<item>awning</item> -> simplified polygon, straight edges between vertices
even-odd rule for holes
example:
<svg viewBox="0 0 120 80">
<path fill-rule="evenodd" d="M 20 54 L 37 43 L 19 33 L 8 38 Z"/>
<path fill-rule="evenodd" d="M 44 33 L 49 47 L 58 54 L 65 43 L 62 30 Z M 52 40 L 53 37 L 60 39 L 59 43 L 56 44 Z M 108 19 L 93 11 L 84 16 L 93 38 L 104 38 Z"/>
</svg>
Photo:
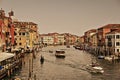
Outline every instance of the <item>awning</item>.
<svg viewBox="0 0 120 80">
<path fill-rule="evenodd" d="M 6 60 L 7 59 L 15 56 L 15 54 L 3 52 L 1 52 L 0 55 L 0 62 Z"/>
<path fill-rule="evenodd" d="M 19 51 L 21 49 L 14 48 L 16 49 L 12 49 L 12 51 Z"/>
</svg>

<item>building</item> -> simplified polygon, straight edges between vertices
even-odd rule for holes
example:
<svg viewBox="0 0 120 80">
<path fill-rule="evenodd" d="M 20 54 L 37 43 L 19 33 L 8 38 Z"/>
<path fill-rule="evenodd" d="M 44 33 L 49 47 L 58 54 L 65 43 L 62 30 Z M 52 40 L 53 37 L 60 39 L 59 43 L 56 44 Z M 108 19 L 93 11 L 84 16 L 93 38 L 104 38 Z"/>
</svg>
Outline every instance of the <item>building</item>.
<svg viewBox="0 0 120 80">
<path fill-rule="evenodd" d="M 5 51 L 9 49 L 11 49 L 11 48 L 14 44 L 14 25 L 13 25 L 11 17 L 6 17 L 5 15 L 5 11 L 1 9 L 0 12 L 0 30 L 1 28 L 0 32 L 1 38 L 1 43 L 2 41 L 1 45 L 3 49 L 3 51 Z"/>
<path fill-rule="evenodd" d="M 15 43 L 16 43 L 15 47 L 18 48 L 24 48 L 25 49 L 29 47 L 30 49 L 37 48 L 39 45 L 39 34 L 37 30 L 38 30 L 37 26 L 38 25 L 32 22 L 26 22 L 16 21 L 18 22 L 14 22 L 15 28 Z"/>
<path fill-rule="evenodd" d="M 106 34 L 106 42 L 105 40 L 106 44 L 106 48 L 108 53 L 106 54 L 109 55 L 113 54 L 116 55 L 120 55 L 120 30 L 117 30 L 110 32 Z"/>
<path fill-rule="evenodd" d="M 84 38 L 85 42 L 84 40 L 85 44 L 86 44 L 90 46 L 92 45 L 92 41 L 91 40 L 93 39 L 91 39 L 94 34 L 96 34 L 97 30 L 96 29 L 92 29 L 87 31 L 84 33 Z"/>
<path fill-rule="evenodd" d="M 97 35 L 98 43 L 99 48 L 100 47 L 105 46 L 105 39 L 106 33 L 111 32 L 120 28 L 120 24 L 108 24 L 102 27 L 98 28 L 97 34 L 98 36 Z"/>
<path fill-rule="evenodd" d="M 93 34 L 90 39 L 92 48 L 95 49 L 97 48 L 97 33 L 95 34 Z"/>
<path fill-rule="evenodd" d="M 64 45 L 65 41 L 65 37 L 64 34 L 58 34 L 57 39 L 58 40 L 57 43 L 59 45 Z"/>
<path fill-rule="evenodd" d="M 42 44 L 47 46 L 48 45 L 53 45 L 54 43 L 54 37 L 52 35 L 48 34 L 42 34 L 41 36 L 42 40 L 41 38 L 42 41 L 40 42 L 44 43 Z"/>
<path fill-rule="evenodd" d="M 49 33 L 47 34 L 42 34 L 40 35 L 41 39 L 40 38 L 41 41 L 40 42 L 41 44 L 52 45 L 72 45 L 76 42 L 79 41 L 79 37 L 78 36 L 67 33 L 60 34 L 58 33 Z"/>
<path fill-rule="evenodd" d="M 81 36 L 79 42 L 80 40 L 80 44 L 83 44 L 84 42 L 84 36 Z"/>
<path fill-rule="evenodd" d="M 49 36 L 53 37 L 54 40 L 53 45 L 58 45 L 58 37 L 59 33 L 55 32 L 53 33 L 48 33 Z"/>
</svg>

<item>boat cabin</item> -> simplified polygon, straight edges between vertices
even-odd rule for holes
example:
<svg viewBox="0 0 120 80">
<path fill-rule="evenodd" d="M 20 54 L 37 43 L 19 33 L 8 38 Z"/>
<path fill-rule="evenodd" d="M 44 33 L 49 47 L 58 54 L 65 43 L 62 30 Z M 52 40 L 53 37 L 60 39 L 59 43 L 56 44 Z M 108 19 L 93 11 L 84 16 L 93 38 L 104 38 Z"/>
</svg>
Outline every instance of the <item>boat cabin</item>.
<svg viewBox="0 0 120 80">
<path fill-rule="evenodd" d="M 58 58 L 65 58 L 65 51 L 61 50 L 56 50 L 55 56 Z"/>
</svg>

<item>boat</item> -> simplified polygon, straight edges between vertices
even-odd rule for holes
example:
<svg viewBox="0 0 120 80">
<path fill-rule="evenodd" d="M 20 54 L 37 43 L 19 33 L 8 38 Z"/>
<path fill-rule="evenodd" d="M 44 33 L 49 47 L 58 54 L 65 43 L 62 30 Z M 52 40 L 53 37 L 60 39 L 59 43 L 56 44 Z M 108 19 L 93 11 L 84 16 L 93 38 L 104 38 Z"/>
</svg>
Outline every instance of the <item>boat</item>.
<svg viewBox="0 0 120 80">
<path fill-rule="evenodd" d="M 98 59 L 104 59 L 106 57 L 101 55 L 100 55 L 99 54 Z"/>
<path fill-rule="evenodd" d="M 105 59 L 105 60 L 112 61 L 113 59 L 114 58 L 110 56 L 106 56 Z"/>
<path fill-rule="evenodd" d="M 63 50 L 56 50 L 55 55 L 57 58 L 65 58 L 65 51 Z"/>
<path fill-rule="evenodd" d="M 95 74 L 103 74 L 104 72 L 103 68 L 98 65 L 99 64 L 93 63 L 89 65 L 88 64 L 86 69 L 88 70 L 88 72 Z"/>
<path fill-rule="evenodd" d="M 83 50 L 84 49 L 80 46 L 74 46 L 74 48 L 79 50 Z"/>
<path fill-rule="evenodd" d="M 70 48 L 70 45 L 65 46 L 68 48 Z"/>
<path fill-rule="evenodd" d="M 42 65 L 44 62 L 44 57 L 41 55 L 40 61 Z"/>
<path fill-rule="evenodd" d="M 53 53 L 53 51 L 51 50 L 49 50 L 49 53 Z"/>
</svg>

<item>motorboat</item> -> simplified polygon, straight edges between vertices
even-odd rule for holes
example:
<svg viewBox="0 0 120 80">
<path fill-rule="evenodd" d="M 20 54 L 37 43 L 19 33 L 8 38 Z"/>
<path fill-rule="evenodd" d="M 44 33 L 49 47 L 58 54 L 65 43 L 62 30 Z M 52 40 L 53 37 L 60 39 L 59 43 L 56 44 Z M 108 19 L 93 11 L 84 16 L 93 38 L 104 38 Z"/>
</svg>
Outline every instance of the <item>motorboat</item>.
<svg viewBox="0 0 120 80">
<path fill-rule="evenodd" d="M 70 45 L 65 46 L 68 48 L 70 48 Z"/>
<path fill-rule="evenodd" d="M 84 49 L 80 46 L 74 46 L 74 48 L 79 50 L 83 50 Z"/>
<path fill-rule="evenodd" d="M 105 60 L 112 61 L 113 59 L 114 58 L 110 56 L 106 56 L 105 59 Z"/>
<path fill-rule="evenodd" d="M 49 50 L 49 53 L 53 53 L 53 51 L 51 50 Z"/>
<path fill-rule="evenodd" d="M 63 50 L 56 50 L 55 55 L 57 58 L 65 58 L 65 51 Z"/>
<path fill-rule="evenodd" d="M 93 63 L 89 65 L 88 64 L 86 69 L 88 70 L 88 72 L 95 74 L 103 74 L 104 72 L 103 68 L 98 65 L 99 64 Z"/>
<path fill-rule="evenodd" d="M 100 55 L 99 54 L 98 59 L 104 59 L 106 57 L 101 55 Z"/>
</svg>

